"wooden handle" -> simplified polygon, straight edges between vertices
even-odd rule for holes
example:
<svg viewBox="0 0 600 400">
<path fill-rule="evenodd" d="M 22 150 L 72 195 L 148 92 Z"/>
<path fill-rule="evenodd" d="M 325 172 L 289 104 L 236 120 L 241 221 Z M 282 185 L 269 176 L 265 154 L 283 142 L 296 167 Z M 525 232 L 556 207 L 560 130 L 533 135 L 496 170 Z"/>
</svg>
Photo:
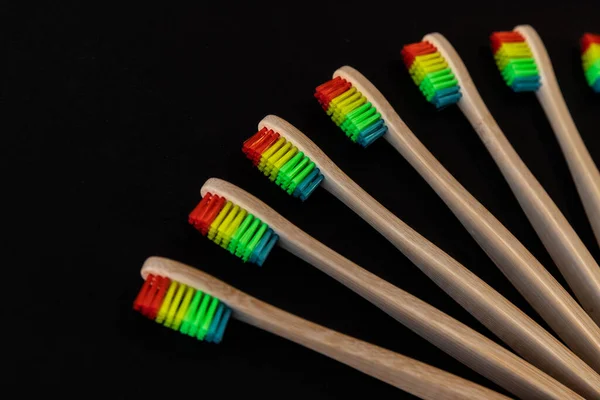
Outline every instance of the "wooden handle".
<svg viewBox="0 0 600 400">
<path fill-rule="evenodd" d="M 525 37 L 534 55 L 540 72 L 542 85 L 536 94 L 551 124 L 567 162 L 585 210 L 598 242 L 600 245 L 600 174 L 578 131 L 569 111 L 558 84 L 549 56 L 541 39 L 537 33 L 531 26 L 524 25 L 514 28 Z M 600 282 L 596 276 L 595 287 L 600 287 Z"/>
<path fill-rule="evenodd" d="M 424 37 L 437 47 L 444 55 L 458 79 L 464 95 L 458 104 L 471 123 L 497 164 L 531 223 L 551 256 L 587 312 L 596 323 L 600 323 L 600 268 L 563 215 L 512 147 L 485 105 L 460 58 L 449 42 L 438 33 Z M 597 336 L 594 343 L 589 341 L 590 336 L 572 335 L 572 326 L 570 322 L 560 329 L 553 327 L 565 341 L 583 357 L 588 354 L 587 360 L 595 364 L 600 371 L 600 341 Z M 550 306 L 545 300 L 538 299 L 537 311 L 541 313 L 545 309 L 554 312 L 554 306 Z M 569 303 L 574 303 L 571 299 L 561 295 L 563 302 L 562 309 L 566 309 Z M 583 327 L 590 324 L 581 318 L 578 325 Z M 557 290 L 553 284 L 552 291 Z"/>
<path fill-rule="evenodd" d="M 259 128 L 265 127 L 275 130 L 287 138 L 314 162 L 324 175 L 323 187 L 340 199 L 387 238 L 437 284 L 489 329 L 525 359 L 585 396 L 592 398 L 600 398 L 600 376 L 555 338 L 500 294 L 459 263 L 409 227 L 370 196 L 338 168 L 316 145 L 294 126 L 275 116 L 268 116 L 259 123 Z M 434 188 L 460 218 L 468 220 L 465 224 L 475 237 L 490 237 L 486 243 L 488 254 L 497 254 L 503 251 L 511 256 L 514 247 L 537 262 L 515 238 L 444 169 L 410 131 L 407 127 L 400 130 L 393 116 L 400 120 L 380 93 L 373 87 L 366 87 L 367 79 L 358 77 L 357 72 L 351 77 L 344 77 L 363 84 L 358 90 L 368 93 L 369 99 L 385 117 L 386 121 L 392 121 L 389 132 L 384 136 L 402 137 L 405 142 L 399 150 Z M 560 307 L 558 311 L 550 309 L 544 314 L 553 322 L 560 321 L 561 311 Z M 572 336 L 582 333 L 577 318 L 570 328 L 576 332 Z M 593 328 L 598 328 L 576 304 L 583 318 Z M 516 262 L 505 256 L 495 256 L 496 262 Z M 544 294 L 553 296 L 553 292 L 542 290 Z M 389 106 L 380 108 L 383 102 Z M 398 139 L 387 139 L 394 143 Z M 583 330 L 583 337 L 589 331 Z M 503 245 L 501 239 L 509 244 Z M 559 286 L 560 292 L 565 290 Z"/>
<path fill-rule="evenodd" d="M 417 298 L 385 281 L 355 264 L 327 247 L 296 227 L 258 199 L 232 184 L 213 178 L 207 181 L 200 191 L 203 196 L 207 192 L 219 194 L 238 205 L 268 224 L 280 236 L 279 245 L 342 283 L 436 346 L 517 396 L 524 398 L 561 398 L 574 395 L 570 390 L 546 374 L 472 329 Z M 436 253 L 433 245 L 430 251 Z M 440 276 L 440 282 L 445 280 Z"/>
<path fill-rule="evenodd" d="M 158 257 L 151 257 L 145 262 L 141 272 L 144 278 L 149 274 L 164 276 L 202 291 L 220 299 L 232 309 L 232 315 L 237 319 L 302 345 L 421 398 L 434 400 L 439 399 L 455 400 L 462 399 L 509 399 L 504 396 L 486 388 L 437 368 L 379 347 L 336 332 L 293 315 L 250 296 L 200 271 L 175 261 Z"/>
</svg>

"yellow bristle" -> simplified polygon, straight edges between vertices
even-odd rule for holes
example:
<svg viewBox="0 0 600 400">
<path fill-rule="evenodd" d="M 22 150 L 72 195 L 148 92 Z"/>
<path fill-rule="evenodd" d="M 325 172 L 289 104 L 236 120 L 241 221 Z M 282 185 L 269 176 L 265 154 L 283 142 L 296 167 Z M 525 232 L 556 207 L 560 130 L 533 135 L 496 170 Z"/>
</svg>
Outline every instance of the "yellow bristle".
<svg viewBox="0 0 600 400">
<path fill-rule="evenodd" d="M 195 289 L 188 286 L 186 292 L 180 307 L 179 306 L 178 311 L 172 324 L 172 329 L 179 330 L 179 329 L 191 302 L 192 298 L 195 293 Z"/>
<path fill-rule="evenodd" d="M 263 172 L 265 176 L 269 176 L 270 173 L 273 168 L 275 163 L 292 147 L 292 143 L 286 142 L 281 148 L 267 159 Z"/>
<path fill-rule="evenodd" d="M 178 309 L 184 293 L 187 288 L 187 286 L 183 284 L 180 284 L 176 292 L 169 308 L 167 312 L 164 324 L 167 327 L 171 327 L 172 323 L 174 319 Z"/>
<path fill-rule="evenodd" d="M 229 211 L 232 207 L 232 203 L 228 200 L 225 205 L 221 211 L 217 216 L 213 222 L 211 223 L 207 237 L 209 238 L 207 239 L 213 240 L 215 237 L 217 230 L 217 229 L 220 225 L 229 212 Z"/>
<path fill-rule="evenodd" d="M 291 146 L 293 147 L 287 151 L 280 159 L 275 162 L 272 170 L 271 171 L 269 178 L 272 182 L 275 180 L 281 168 L 286 163 L 294 156 L 295 156 L 298 151 L 298 150 L 295 146 Z"/>
<path fill-rule="evenodd" d="M 281 137 L 272 145 L 261 155 L 261 159 L 257 167 L 262 173 L 264 169 L 268 159 L 273 154 L 281 148 L 286 142 L 287 141 L 283 138 Z"/>
<path fill-rule="evenodd" d="M 248 213 L 244 209 L 240 209 L 240 211 L 224 233 L 223 239 L 221 243 L 221 247 L 226 248 L 229 244 L 233 236 L 240 225 L 243 221 L 247 214 Z"/>
<path fill-rule="evenodd" d="M 237 214 L 240 208 L 238 205 L 234 205 L 234 206 L 220 225 L 217 230 L 217 234 L 215 239 L 214 242 L 218 244 L 222 243 L 222 242 L 224 238 L 225 231 L 226 233 L 229 227 L 229 226 Z"/>
<path fill-rule="evenodd" d="M 165 319 L 172 300 L 173 296 L 178 285 L 177 281 L 171 281 L 171 282 L 156 317 L 156 322 L 163 323 Z"/>
<path fill-rule="evenodd" d="M 447 62 L 439 52 L 434 53 L 423 56 L 417 56 L 410 69 L 409 72 L 416 84 L 419 85 L 422 81 L 428 74 L 446 69 L 448 66 Z"/>
<path fill-rule="evenodd" d="M 349 90 L 334 98 L 330 103 L 327 111 L 327 115 L 331 115 L 334 111 L 340 102 L 342 102 L 349 97 L 353 95 L 358 91 L 355 87 L 351 87 Z"/>
</svg>

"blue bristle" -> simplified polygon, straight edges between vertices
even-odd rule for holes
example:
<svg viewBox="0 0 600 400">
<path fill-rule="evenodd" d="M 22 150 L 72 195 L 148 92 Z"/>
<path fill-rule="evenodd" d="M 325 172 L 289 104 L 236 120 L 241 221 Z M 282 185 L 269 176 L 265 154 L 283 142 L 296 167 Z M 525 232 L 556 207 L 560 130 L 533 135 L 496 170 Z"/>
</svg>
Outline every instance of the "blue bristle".
<svg viewBox="0 0 600 400">
<path fill-rule="evenodd" d="M 321 174 L 319 174 L 316 178 L 311 181 L 304 189 L 300 196 L 301 201 L 305 201 L 319 185 L 325 177 Z"/>
<path fill-rule="evenodd" d="M 231 308 L 230 308 L 226 306 L 218 326 L 215 330 L 214 337 L 213 335 L 212 342 L 216 344 L 217 344 L 221 342 L 224 334 L 225 329 L 230 318 L 232 312 Z"/>
<path fill-rule="evenodd" d="M 226 306 L 222 303 L 219 303 L 219 304 L 212 321 L 208 331 L 204 339 L 208 342 L 213 342 L 215 333 L 219 325 L 221 317 Z"/>
<path fill-rule="evenodd" d="M 521 77 L 515 78 L 511 86 L 512 89 L 517 92 L 536 91 L 540 88 L 541 85 L 539 76 L 533 76 L 529 77 Z"/>
<path fill-rule="evenodd" d="M 276 243 L 279 238 L 278 234 L 273 233 L 268 242 L 262 247 L 261 251 L 257 255 L 256 265 L 261 266 L 262 266 L 265 260 Z"/>
<path fill-rule="evenodd" d="M 439 109 L 446 107 L 450 105 L 455 104 L 459 101 L 462 96 L 459 85 L 454 87 L 438 90 L 430 101 L 432 103 Z"/>
<path fill-rule="evenodd" d="M 319 168 L 314 168 L 311 172 L 295 189 L 293 193 L 293 197 L 299 198 L 303 201 L 310 196 L 311 193 L 315 190 L 319 183 L 323 180 L 323 176 L 320 172 Z"/>
<path fill-rule="evenodd" d="M 382 119 L 381 119 L 361 132 L 360 132 L 357 139 L 357 143 L 363 147 L 367 147 L 387 132 L 387 127 Z"/>
<path fill-rule="evenodd" d="M 257 262 L 264 248 L 269 242 L 273 233 L 273 231 L 270 227 L 265 233 L 258 244 L 255 248 L 250 257 L 250 262 L 257 264 Z M 262 265 L 262 262 L 261 264 L 258 265 Z"/>
</svg>

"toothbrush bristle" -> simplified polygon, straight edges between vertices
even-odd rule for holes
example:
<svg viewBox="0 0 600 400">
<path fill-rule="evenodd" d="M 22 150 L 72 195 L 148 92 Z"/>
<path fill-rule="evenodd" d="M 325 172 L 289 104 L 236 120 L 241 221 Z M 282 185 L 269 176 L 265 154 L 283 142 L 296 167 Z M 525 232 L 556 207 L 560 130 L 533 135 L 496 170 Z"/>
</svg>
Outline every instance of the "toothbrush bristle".
<svg viewBox="0 0 600 400">
<path fill-rule="evenodd" d="M 216 343 L 221 342 L 225 329 L 231 314 L 231 309 L 218 299 L 193 288 L 164 277 L 149 274 L 146 280 L 134 302 L 133 308 L 147 317 L 172 329 L 207 342 Z"/>
<path fill-rule="evenodd" d="M 589 85 L 596 93 L 600 93 L 600 35 L 585 33 L 581 39 L 582 57 L 582 63 L 586 79 Z"/>
<path fill-rule="evenodd" d="M 304 201 L 319 185 L 324 177 L 311 159 L 298 150 L 294 145 L 278 133 L 264 127 L 260 131 L 244 142 L 242 151 L 264 175 L 274 182 L 289 194 Z"/>
<path fill-rule="evenodd" d="M 495 32 L 490 37 L 490 41 L 496 64 L 506 84 L 516 92 L 537 91 L 541 85 L 539 71 L 535 59 L 531 50 L 524 37 L 519 32 L 513 31 L 508 32 Z"/>
<path fill-rule="evenodd" d="M 189 214 L 189 222 L 204 235 L 207 234 L 211 224 L 225 204 L 225 199 L 218 196 L 205 196 L 195 209 Z"/>
<path fill-rule="evenodd" d="M 250 262 L 262 266 L 266 258 L 278 240 L 278 236 L 268 225 L 245 210 L 222 197 L 207 192 L 202 200 L 189 215 L 189 223 L 212 241 L 240 258 L 245 262 Z"/>
<path fill-rule="evenodd" d="M 246 155 L 253 163 L 256 167 L 258 165 L 261 159 L 261 155 L 278 140 L 280 135 L 272 130 L 267 130 L 266 128 L 262 128 L 256 135 L 249 139 L 244 142 L 242 150 Z"/>
<path fill-rule="evenodd" d="M 459 101 L 462 96 L 458 81 L 447 62 L 434 45 L 427 41 L 404 45 L 401 54 L 404 62 L 414 82 L 428 101 L 433 104 L 439 109 L 455 104 Z"/>
<path fill-rule="evenodd" d="M 322 107 L 331 118 L 345 133 L 352 141 L 365 148 L 382 136 L 387 132 L 387 127 L 384 122 L 381 115 L 362 93 L 349 82 L 339 76 L 317 87 L 315 91 L 315 96 Z"/>
</svg>

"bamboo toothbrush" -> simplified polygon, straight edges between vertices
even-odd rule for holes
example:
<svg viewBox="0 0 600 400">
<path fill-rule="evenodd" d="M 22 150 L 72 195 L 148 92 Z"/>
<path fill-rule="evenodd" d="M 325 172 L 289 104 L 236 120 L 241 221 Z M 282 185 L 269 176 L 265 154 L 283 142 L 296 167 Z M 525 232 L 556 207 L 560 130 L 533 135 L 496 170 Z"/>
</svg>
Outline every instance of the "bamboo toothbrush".
<svg viewBox="0 0 600 400">
<path fill-rule="evenodd" d="M 440 107 L 456 103 L 471 123 L 497 164 L 531 223 L 551 256 L 584 308 L 596 323 L 600 325 L 600 268 L 594 259 L 561 212 L 515 151 L 488 110 L 480 96 L 464 64 L 450 43 L 439 33 L 425 35 L 422 42 L 404 47 L 403 53 L 405 61 L 415 82 L 419 85 L 428 100 Z"/>
<path fill-rule="evenodd" d="M 214 178 L 207 181 L 201 189 L 202 200 L 190 215 L 189 220 L 201 233 L 220 246 L 246 261 L 261 265 L 276 242 L 282 247 L 339 281 L 442 350 L 517 396 L 525 398 L 560 398 L 563 386 L 538 369 L 497 344 L 433 307 L 360 267 L 327 247 L 299 229 L 256 198 L 232 184 Z M 573 357 L 572 368 L 578 372 L 571 377 L 582 393 L 600 399 L 599 383 L 600 377 L 582 362 L 578 363 L 566 348 L 558 349 L 554 359 L 558 364 Z M 500 302 L 499 308 L 510 311 L 504 304 L 509 303 L 499 295 L 488 300 Z M 477 289 L 484 292 L 493 290 L 487 285 Z M 446 280 L 445 274 L 439 273 L 440 281 Z M 529 346 L 529 343 L 523 342 L 521 346 Z M 433 247 L 430 253 L 436 255 Z M 462 293 L 454 293 L 460 298 Z"/>
<path fill-rule="evenodd" d="M 175 261 L 164 258 L 150 257 L 144 264 L 140 273 L 145 280 L 133 308 L 149 318 L 174 330 L 198 339 L 214 343 L 220 343 L 230 315 L 237 319 L 311 349 L 352 367 L 364 373 L 421 398 L 434 400 L 483 399 L 509 399 L 484 387 L 424 363 L 328 329 L 293 315 L 250 296 L 205 273 Z"/>
<path fill-rule="evenodd" d="M 536 92 L 537 97 L 554 131 L 566 160 L 588 217 L 598 242 L 600 244 L 600 174 L 582 139 L 570 114 L 557 81 L 549 56 L 541 39 L 535 30 L 531 26 L 522 25 L 514 28 L 513 32 L 497 32 L 491 35 L 492 46 L 496 62 L 507 84 L 514 90 L 519 92 L 526 91 Z M 600 299 L 600 268 L 595 278 L 597 283 L 596 292 L 596 299 Z"/>
<path fill-rule="evenodd" d="M 381 205 L 346 175 L 311 141 L 300 131 L 284 120 L 275 116 L 268 116 L 259 123 L 259 132 L 244 143 L 243 150 L 263 174 L 295 197 L 305 200 L 321 181 L 323 187 L 360 215 L 388 239 L 436 283 L 489 329 L 527 360 L 582 394 L 582 384 L 586 386 L 593 382 L 572 368 L 575 364 L 584 369 L 592 370 L 573 354 L 559 362 L 555 356 L 567 349 L 548 333 L 497 292 L 455 260 L 414 231 Z M 542 308 L 543 314 L 553 326 L 570 328 L 566 332 L 571 343 L 591 365 L 600 368 L 600 330 L 560 285 L 556 284 L 556 292 L 544 291 L 550 298 Z M 576 313 L 563 312 L 564 306 L 553 298 L 570 299 L 566 304 Z M 595 388 L 589 395 L 599 396 L 599 386 L 595 383 Z M 455 187 L 465 190 L 455 182 Z M 526 277 L 517 277 L 520 282 Z M 580 321 L 587 324 L 582 328 Z M 533 297 L 541 295 L 532 292 Z M 446 171 L 439 167 L 438 172 Z"/>
</svg>

